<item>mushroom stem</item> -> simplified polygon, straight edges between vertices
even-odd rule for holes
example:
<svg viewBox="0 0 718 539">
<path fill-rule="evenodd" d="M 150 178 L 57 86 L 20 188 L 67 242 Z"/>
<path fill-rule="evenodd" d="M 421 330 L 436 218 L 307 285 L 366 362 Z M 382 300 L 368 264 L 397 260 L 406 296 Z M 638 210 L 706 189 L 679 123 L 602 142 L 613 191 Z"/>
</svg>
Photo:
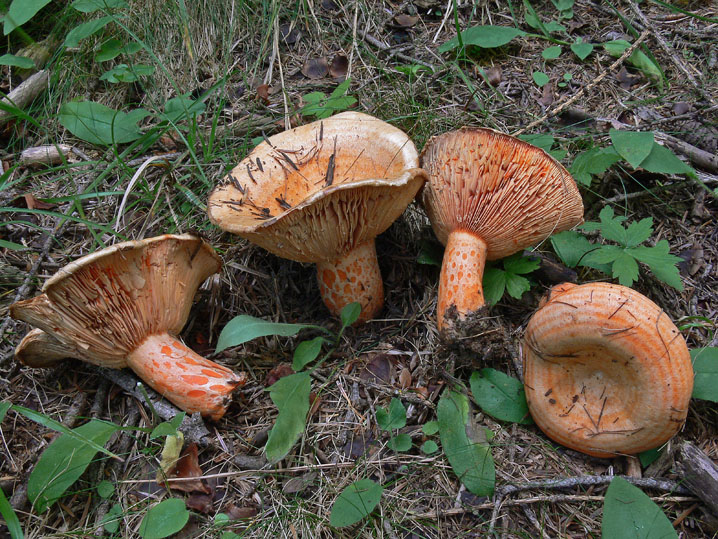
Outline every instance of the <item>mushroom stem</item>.
<svg viewBox="0 0 718 539">
<path fill-rule="evenodd" d="M 246 379 L 227 368 L 201 357 L 168 333 L 161 333 L 148 337 L 127 356 L 128 366 L 156 391 L 180 408 L 190 413 L 200 412 L 202 416 L 207 416 L 215 420 L 221 418 L 231 401 L 231 394 L 237 387 L 245 383 Z"/>
<path fill-rule="evenodd" d="M 454 230 L 449 234 L 443 258 L 439 284 L 437 311 L 439 331 L 443 329 L 448 322 L 445 318 L 445 313 L 452 305 L 456 307 L 458 315 L 462 320 L 468 314 L 479 309 L 484 303 L 482 280 L 487 254 L 487 244 L 479 236 L 464 230 Z"/>
<path fill-rule="evenodd" d="M 343 307 L 357 300 L 361 305 L 361 313 L 357 322 L 365 322 L 375 316 L 382 308 L 384 296 L 382 279 L 377 258 L 374 239 L 359 245 L 343 256 L 331 262 L 317 262 L 317 274 L 320 292 L 325 304 L 334 315 L 339 315 Z"/>
</svg>

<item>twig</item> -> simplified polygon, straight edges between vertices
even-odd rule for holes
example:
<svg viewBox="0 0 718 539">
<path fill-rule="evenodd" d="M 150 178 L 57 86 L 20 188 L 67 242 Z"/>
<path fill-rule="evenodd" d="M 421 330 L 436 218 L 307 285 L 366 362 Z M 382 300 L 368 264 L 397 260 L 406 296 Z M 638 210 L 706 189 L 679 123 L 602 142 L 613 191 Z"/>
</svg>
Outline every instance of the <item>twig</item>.
<svg viewBox="0 0 718 539">
<path fill-rule="evenodd" d="M 391 387 L 387 387 L 352 375 L 344 374 L 343 378 L 363 385 L 368 388 L 376 390 L 387 395 L 396 397 L 416 405 L 424 406 L 435 410 L 435 404 L 432 402 L 424 399 L 410 392 Z"/>
<path fill-rule="evenodd" d="M 515 136 L 519 135 L 541 124 L 550 118 L 560 113 L 582 97 L 589 91 L 603 80 L 609 73 L 613 71 L 625 61 L 638 47 L 648 36 L 650 32 L 647 30 L 640 35 L 636 41 L 631 44 L 616 61 L 613 62 L 609 67 L 571 97 L 551 110 L 546 112 L 542 117 L 513 133 L 511 133 Z"/>
<path fill-rule="evenodd" d="M 367 33 L 364 33 L 362 37 L 368 43 L 378 48 L 383 51 L 389 51 L 393 48 Z M 417 64 L 422 65 L 429 68 L 433 71 L 435 71 L 434 65 L 423 61 L 419 59 L 412 57 L 400 52 L 396 52 L 394 55 L 403 60 Z"/>
<path fill-rule="evenodd" d="M 12 91 L 5 97 L 0 100 L 4 105 L 12 105 L 20 109 L 31 103 L 34 99 L 48 87 L 49 77 L 49 72 L 45 69 L 34 74 Z M 0 125 L 4 124 L 8 120 L 13 117 L 13 113 L 4 110 L 0 110 Z"/>
<path fill-rule="evenodd" d="M 687 156 L 696 166 L 700 167 L 709 172 L 714 173 L 718 173 L 718 156 L 690 144 L 680 139 L 662 132 L 656 130 L 655 134 L 657 139 L 664 141 L 669 146 L 675 150 Z"/>
</svg>

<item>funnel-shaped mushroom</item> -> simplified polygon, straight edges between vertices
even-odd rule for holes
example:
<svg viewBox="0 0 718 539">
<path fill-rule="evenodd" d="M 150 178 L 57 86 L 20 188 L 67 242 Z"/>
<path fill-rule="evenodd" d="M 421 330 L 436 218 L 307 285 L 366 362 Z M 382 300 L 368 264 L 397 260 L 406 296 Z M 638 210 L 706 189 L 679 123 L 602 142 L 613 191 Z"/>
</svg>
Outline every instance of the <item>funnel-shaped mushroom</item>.
<svg viewBox="0 0 718 539">
<path fill-rule="evenodd" d="M 693 385 L 693 369 L 687 345 L 677 328 L 661 308 L 641 294 L 627 287 L 604 283 L 594 283 L 578 286 L 566 283 L 555 288 L 529 321 L 522 344 L 526 395 L 531 415 L 544 433 L 561 444 L 594 456 L 607 457 L 623 454 L 633 454 L 657 447 L 672 437 L 682 426 L 686 418 Z"/>
<path fill-rule="evenodd" d="M 440 276 L 437 312 L 439 330 L 449 323 L 444 314 L 454 305 L 460 319 L 484 306 L 482 279 L 486 260 L 500 259 L 538 243 L 555 233 L 572 227 L 582 221 L 583 206 L 576 184 L 565 168 L 541 149 L 513 137 L 486 128 L 464 128 L 429 139 L 421 155 L 421 164 L 430 177 L 423 190 L 422 199 L 436 236 L 446 247 Z"/>
<path fill-rule="evenodd" d="M 347 112 L 275 135 L 258 145 L 214 190 L 209 198 L 208 213 L 211 220 L 221 228 L 245 238 L 278 256 L 296 261 L 316 263 L 318 280 L 323 300 L 332 313 L 338 314 L 345 305 L 358 300 L 362 308 L 360 320 L 365 321 L 373 317 L 383 306 L 383 286 L 375 251 L 374 239 L 402 214 L 426 179 L 425 173 L 418 168 L 418 155 L 414 145 L 404 132 L 376 118 L 357 112 Z"/>
<path fill-rule="evenodd" d="M 44 284 L 42 295 L 13 304 L 10 309 L 11 316 L 40 328 L 29 333 L 18 347 L 16 354 L 19 360 L 31 366 L 50 366 L 61 357 L 72 357 L 109 368 L 130 367 L 153 388 L 183 410 L 219 419 L 226 411 L 232 392 L 245 381 L 244 376 L 199 356 L 175 338 L 186 322 L 196 290 L 203 281 L 221 268 L 221 261 L 209 245 L 193 235 L 167 235 L 144 240 L 121 243 L 78 259 L 62 269 Z"/>
</svg>

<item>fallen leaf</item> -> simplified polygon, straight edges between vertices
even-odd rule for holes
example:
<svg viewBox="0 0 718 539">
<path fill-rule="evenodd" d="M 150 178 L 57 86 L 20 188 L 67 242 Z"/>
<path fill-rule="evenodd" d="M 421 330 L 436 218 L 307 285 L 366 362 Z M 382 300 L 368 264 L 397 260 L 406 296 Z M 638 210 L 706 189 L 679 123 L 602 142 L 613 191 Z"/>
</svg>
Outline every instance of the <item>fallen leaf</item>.
<svg viewBox="0 0 718 539">
<path fill-rule="evenodd" d="M 197 511 L 204 514 L 207 514 L 211 512 L 213 508 L 213 501 L 210 495 L 197 492 L 193 492 L 185 501 L 187 508 Z"/>
<path fill-rule="evenodd" d="M 411 373 L 408 368 L 403 368 L 400 373 L 399 376 L 400 387 L 403 389 L 410 387 L 412 382 L 412 377 Z"/>
<path fill-rule="evenodd" d="M 497 87 L 502 80 L 502 69 L 498 66 L 493 66 L 486 69 L 485 72 L 487 80 L 492 87 Z"/>
<path fill-rule="evenodd" d="M 685 114 L 691 110 L 691 105 L 685 102 L 679 102 L 674 104 L 672 109 L 674 114 L 677 115 L 681 115 Z"/>
<path fill-rule="evenodd" d="M 314 392 L 310 392 L 309 396 L 310 408 L 308 416 L 309 417 L 313 416 L 319 409 L 320 404 L 322 399 Z"/>
<path fill-rule="evenodd" d="M 300 72 L 306 77 L 312 79 L 317 79 L 325 77 L 329 71 L 329 64 L 326 58 L 322 57 L 306 60 Z"/>
<path fill-rule="evenodd" d="M 288 45 L 293 45 L 301 39 L 302 35 L 298 28 L 297 28 L 290 23 L 283 23 L 279 28 L 280 36 L 284 43 Z"/>
<path fill-rule="evenodd" d="M 262 101 L 266 105 L 270 104 L 269 98 L 270 92 L 270 88 L 268 84 L 263 84 L 256 87 L 257 98 Z"/>
<path fill-rule="evenodd" d="M 542 96 L 536 101 L 541 105 L 546 108 L 552 104 L 554 100 L 553 88 L 551 83 L 544 85 L 542 89 Z"/>
<path fill-rule="evenodd" d="M 395 24 L 401 27 L 407 28 L 412 27 L 420 20 L 418 15 L 413 16 L 405 14 L 400 14 L 396 16 L 395 15 L 394 20 Z"/>
<path fill-rule="evenodd" d="M 295 372 L 292 368 L 291 364 L 284 362 L 279 364 L 270 370 L 267 374 L 265 380 L 265 386 L 270 387 L 280 379 L 286 376 L 293 374 Z"/>
<path fill-rule="evenodd" d="M 350 440 L 348 440 L 344 446 L 343 451 L 346 457 L 355 460 L 363 456 L 374 442 L 373 434 L 362 431 L 360 433 L 352 434 Z"/>
<path fill-rule="evenodd" d="M 642 80 L 642 76 L 639 74 L 633 75 L 628 72 L 624 66 L 616 76 L 617 79 L 622 89 L 628 90 L 632 87 L 637 84 Z"/>
<path fill-rule="evenodd" d="M 48 203 L 41 200 L 37 199 L 31 194 L 25 194 L 24 199 L 28 209 L 35 209 L 46 210 L 51 209 L 56 207 L 56 204 Z"/>
<path fill-rule="evenodd" d="M 311 471 L 299 477 L 294 477 L 285 483 L 282 490 L 284 494 L 293 494 L 301 492 L 311 485 L 318 476 L 318 472 L 314 471 Z"/>
<path fill-rule="evenodd" d="M 165 440 L 161 456 L 160 468 L 157 473 L 156 479 L 159 484 L 163 483 L 165 477 L 169 477 L 180 457 L 184 439 L 182 432 L 178 431 L 175 435 L 168 435 Z"/>
<path fill-rule="evenodd" d="M 347 74 L 349 63 L 348 58 L 343 54 L 338 54 L 334 56 L 334 57 L 329 68 L 329 73 L 331 77 L 336 78 L 345 78 Z"/>
<path fill-rule="evenodd" d="M 388 354 L 380 353 L 376 353 L 373 357 L 360 372 L 359 377 L 363 380 L 376 383 L 383 382 L 387 384 L 391 383 L 394 373 L 394 367 Z"/>
<path fill-rule="evenodd" d="M 257 515 L 258 512 L 256 507 L 238 507 L 234 504 L 230 504 L 226 506 L 223 512 L 227 514 L 232 520 L 243 520 L 251 518 Z"/>
<path fill-rule="evenodd" d="M 171 478 L 179 478 L 188 479 L 195 478 L 196 480 L 192 481 L 170 482 L 169 484 L 171 489 L 187 492 L 200 492 L 206 494 L 211 494 L 212 490 L 201 478 L 203 474 L 198 462 L 198 451 L 196 443 L 191 443 L 185 448 L 171 473 Z"/>
</svg>

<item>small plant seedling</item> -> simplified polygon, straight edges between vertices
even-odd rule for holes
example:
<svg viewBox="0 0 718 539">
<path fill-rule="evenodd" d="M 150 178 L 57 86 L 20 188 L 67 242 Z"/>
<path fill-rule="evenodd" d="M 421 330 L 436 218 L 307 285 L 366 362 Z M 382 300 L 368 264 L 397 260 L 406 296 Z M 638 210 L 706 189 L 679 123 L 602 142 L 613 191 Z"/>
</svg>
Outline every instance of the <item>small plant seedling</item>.
<svg viewBox="0 0 718 539">
<path fill-rule="evenodd" d="M 351 83 L 351 79 L 346 79 L 328 96 L 322 92 L 312 92 L 302 97 L 306 104 L 300 111 L 302 115 L 319 119 L 327 118 L 336 112 L 340 112 L 348 109 L 358 101 L 355 98 L 346 94 Z"/>
<path fill-rule="evenodd" d="M 401 401 L 396 398 L 392 398 L 388 409 L 380 408 L 376 409 L 376 420 L 378 425 L 382 430 L 391 432 L 393 430 L 403 428 L 406 424 L 406 409 Z M 412 446 L 411 437 L 407 434 L 399 434 L 389 439 L 387 446 L 391 449 L 398 452 L 408 451 Z"/>
<path fill-rule="evenodd" d="M 531 288 L 531 282 L 523 275 L 528 274 L 536 270 L 540 264 L 539 260 L 526 257 L 520 252 L 505 258 L 501 262 L 501 268 L 497 264 L 486 268 L 483 279 L 484 293 L 487 304 L 492 305 L 498 302 L 506 291 L 512 297 L 518 299 Z"/>
</svg>

